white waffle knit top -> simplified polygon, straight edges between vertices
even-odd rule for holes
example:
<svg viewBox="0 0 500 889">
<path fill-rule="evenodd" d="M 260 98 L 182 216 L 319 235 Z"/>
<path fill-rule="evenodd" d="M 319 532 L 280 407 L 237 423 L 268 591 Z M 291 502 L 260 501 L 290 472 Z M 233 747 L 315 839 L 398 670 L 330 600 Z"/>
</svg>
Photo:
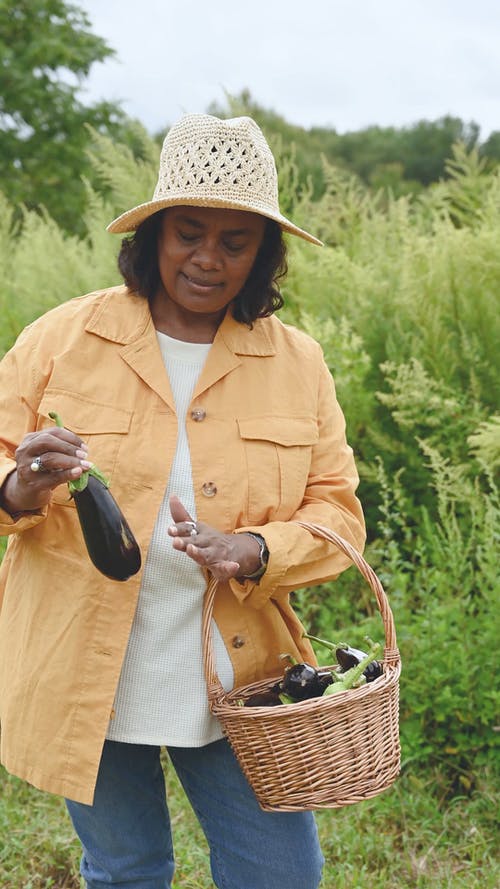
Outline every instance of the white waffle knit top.
<svg viewBox="0 0 500 889">
<path fill-rule="evenodd" d="M 115 697 L 113 718 L 108 725 L 107 738 L 117 741 L 142 744 L 199 747 L 222 737 L 221 725 L 209 712 L 201 649 L 201 613 L 205 582 L 202 571 L 193 560 L 173 548 L 167 529 L 172 522 L 168 501 L 170 494 L 175 493 L 195 520 L 196 517 L 190 458 L 186 427 L 186 416 L 194 388 L 211 345 L 186 343 L 156 332 L 175 401 L 178 423 L 177 446 L 166 491 L 156 521 L 146 559 L 137 608 Z M 225 689 L 230 690 L 233 684 L 232 664 L 218 629 L 214 622 L 214 651 L 218 674 Z"/>
</svg>

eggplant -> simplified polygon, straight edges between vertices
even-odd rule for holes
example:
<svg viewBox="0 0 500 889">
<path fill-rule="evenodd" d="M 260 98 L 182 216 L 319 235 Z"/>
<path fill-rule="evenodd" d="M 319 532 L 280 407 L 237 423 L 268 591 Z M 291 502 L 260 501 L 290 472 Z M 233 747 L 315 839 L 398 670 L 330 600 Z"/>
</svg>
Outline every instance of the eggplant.
<svg viewBox="0 0 500 889">
<path fill-rule="evenodd" d="M 336 647 L 336 658 L 341 668 L 342 673 L 358 665 L 363 659 L 367 657 L 367 653 L 346 645 Z M 367 682 L 373 681 L 381 675 L 383 671 L 381 663 L 374 659 L 366 668 L 363 673 Z"/>
<path fill-rule="evenodd" d="M 299 663 L 289 667 L 285 671 L 283 679 L 278 684 L 278 691 L 282 693 L 296 701 L 300 701 L 321 696 L 327 687 L 334 681 L 330 671 L 320 671 L 310 664 L 304 663 Z"/>
<path fill-rule="evenodd" d="M 95 567 L 108 578 L 119 581 L 125 581 L 138 572 L 141 566 L 141 553 L 136 540 L 125 518 L 108 487 L 90 470 L 85 488 L 81 490 L 73 490 L 72 493 L 89 556 Z"/>
<path fill-rule="evenodd" d="M 364 655 L 355 665 L 347 670 L 335 674 L 333 684 L 325 690 L 325 695 L 330 695 L 356 688 L 368 681 L 366 671 L 371 664 L 375 662 L 375 656 L 381 649 L 380 643 L 371 642 L 371 648 L 369 653 Z M 344 650 L 348 646 L 339 646 Z"/>
<path fill-rule="evenodd" d="M 361 650 L 355 649 L 344 643 L 333 643 L 304 632 L 303 637 L 320 644 L 332 652 L 334 652 L 342 673 L 346 672 L 358 665 L 361 661 L 367 657 L 367 653 Z M 373 681 L 383 674 L 383 666 L 378 660 L 373 660 L 366 668 L 363 674 L 368 682 Z"/>
<path fill-rule="evenodd" d="M 279 696 L 278 691 L 273 688 L 268 689 L 268 690 L 258 693 L 253 694 L 244 701 L 244 706 L 248 707 L 263 706 L 278 706 L 282 704 L 282 702 Z"/>
<path fill-rule="evenodd" d="M 67 483 L 70 495 L 74 500 L 87 551 L 93 564 L 102 574 L 111 579 L 119 581 L 125 581 L 138 572 L 141 566 L 141 556 L 140 549 L 128 523 L 110 491 L 108 481 L 95 465 L 76 479 Z M 53 419 L 58 427 L 63 427 L 62 420 L 56 412 L 49 412 L 49 416 Z"/>
</svg>

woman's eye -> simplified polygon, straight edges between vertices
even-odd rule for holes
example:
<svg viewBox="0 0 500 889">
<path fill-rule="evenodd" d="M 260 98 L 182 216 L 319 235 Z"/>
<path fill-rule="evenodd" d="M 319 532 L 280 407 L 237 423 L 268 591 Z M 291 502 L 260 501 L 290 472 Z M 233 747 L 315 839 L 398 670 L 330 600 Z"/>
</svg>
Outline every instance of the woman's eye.
<svg viewBox="0 0 500 889">
<path fill-rule="evenodd" d="M 197 234 L 190 234 L 183 232 L 178 231 L 178 234 L 181 240 L 186 243 L 191 243 L 197 240 L 198 236 Z"/>
<path fill-rule="evenodd" d="M 224 245 L 225 249 L 230 253 L 236 254 L 242 251 L 245 245 L 232 242 L 225 242 Z"/>
</svg>

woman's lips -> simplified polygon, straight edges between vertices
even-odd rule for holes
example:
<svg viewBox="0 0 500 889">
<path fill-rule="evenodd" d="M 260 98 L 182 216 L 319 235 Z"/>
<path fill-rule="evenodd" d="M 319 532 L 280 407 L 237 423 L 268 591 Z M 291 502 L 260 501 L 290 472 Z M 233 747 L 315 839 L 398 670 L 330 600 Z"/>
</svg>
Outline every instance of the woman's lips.
<svg viewBox="0 0 500 889">
<path fill-rule="evenodd" d="M 199 279 L 195 278 L 185 274 L 184 276 L 190 288 L 201 293 L 206 293 L 222 286 L 221 282 L 214 282 L 206 281 Z"/>
</svg>

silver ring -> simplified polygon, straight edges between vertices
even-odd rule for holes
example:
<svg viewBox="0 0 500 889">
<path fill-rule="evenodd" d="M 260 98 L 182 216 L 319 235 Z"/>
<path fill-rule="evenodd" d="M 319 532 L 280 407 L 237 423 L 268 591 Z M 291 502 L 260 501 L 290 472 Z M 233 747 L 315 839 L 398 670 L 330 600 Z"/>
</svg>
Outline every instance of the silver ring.
<svg viewBox="0 0 500 889">
<path fill-rule="evenodd" d="M 43 465 L 41 456 L 37 456 L 33 461 L 30 466 L 31 471 L 36 473 L 37 472 L 41 472 L 45 471 Z"/>
<path fill-rule="evenodd" d="M 186 521 L 187 525 L 191 526 L 190 536 L 197 536 L 198 534 L 198 530 L 195 522 L 191 521 Z"/>
</svg>

